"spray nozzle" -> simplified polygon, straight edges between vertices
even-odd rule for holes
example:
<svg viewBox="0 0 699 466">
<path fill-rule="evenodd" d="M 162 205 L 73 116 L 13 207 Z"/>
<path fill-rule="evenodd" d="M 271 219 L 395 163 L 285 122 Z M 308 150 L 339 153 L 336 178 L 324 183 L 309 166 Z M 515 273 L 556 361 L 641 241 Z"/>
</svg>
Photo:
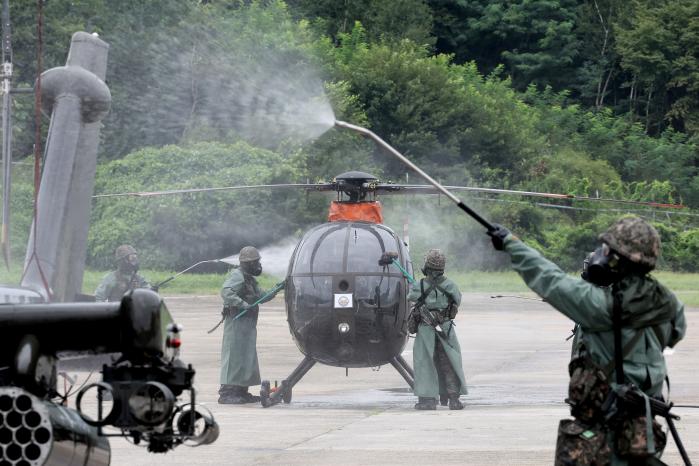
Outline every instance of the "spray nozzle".
<svg viewBox="0 0 699 466">
<path fill-rule="evenodd" d="M 393 263 L 394 260 L 398 259 L 399 256 L 397 252 L 386 252 L 381 255 L 381 256 L 378 262 L 378 265 L 383 266 L 387 266 Z"/>
</svg>

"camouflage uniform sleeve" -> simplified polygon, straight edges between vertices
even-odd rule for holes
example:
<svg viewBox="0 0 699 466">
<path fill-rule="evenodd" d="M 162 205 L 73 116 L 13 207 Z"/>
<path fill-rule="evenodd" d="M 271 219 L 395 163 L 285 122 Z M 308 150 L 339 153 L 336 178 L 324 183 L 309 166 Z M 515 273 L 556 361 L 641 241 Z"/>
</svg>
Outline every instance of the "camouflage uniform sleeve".
<svg viewBox="0 0 699 466">
<path fill-rule="evenodd" d="M 612 326 L 611 318 L 612 298 L 611 293 L 602 288 L 591 284 L 581 279 L 569 276 L 556 265 L 512 235 L 505 238 L 505 250 L 510 254 L 513 269 L 517 271 L 529 287 L 556 309 L 580 325 L 584 330 L 595 331 L 609 330 Z"/>
<path fill-rule="evenodd" d="M 224 302 L 224 306 L 230 306 L 240 308 L 249 304 L 243 300 L 239 295 L 243 288 L 244 284 L 244 277 L 239 271 L 235 270 L 229 274 L 222 287 L 221 294 Z"/>
<path fill-rule="evenodd" d="M 677 300 L 677 313 L 675 318 L 672 322 L 672 328 L 668 345 L 671 348 L 675 346 L 685 335 L 687 326 L 684 311 L 684 305 Z"/>
<path fill-rule="evenodd" d="M 107 302 L 110 294 L 111 289 L 113 286 L 113 273 L 109 273 L 105 275 L 95 291 L 95 300 L 98 302 Z"/>
</svg>

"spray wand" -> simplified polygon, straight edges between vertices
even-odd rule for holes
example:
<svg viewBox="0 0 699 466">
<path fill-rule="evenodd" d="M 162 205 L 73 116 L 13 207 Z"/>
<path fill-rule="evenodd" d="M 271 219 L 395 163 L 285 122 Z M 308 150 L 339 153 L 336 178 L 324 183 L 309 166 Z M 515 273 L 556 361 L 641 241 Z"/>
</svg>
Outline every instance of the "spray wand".
<svg viewBox="0 0 699 466">
<path fill-rule="evenodd" d="M 377 144 L 385 149 L 394 156 L 417 173 L 426 181 L 437 189 L 455 203 L 456 205 L 482 225 L 490 232 L 494 231 L 496 228 L 452 193 L 403 155 L 373 132 L 365 128 L 345 122 L 335 120 L 335 126 L 355 131 L 374 140 Z"/>
<path fill-rule="evenodd" d="M 399 256 L 397 252 L 384 252 L 377 263 L 381 266 L 385 267 L 391 264 L 395 265 L 402 273 L 405 277 L 411 284 L 415 284 L 415 279 L 405 270 L 397 260 Z"/>
<path fill-rule="evenodd" d="M 161 287 L 165 285 L 179 276 L 200 265 L 206 263 L 222 262 L 227 263 L 225 259 L 215 259 L 213 260 L 204 260 L 196 263 L 179 272 L 160 282 L 156 284 L 151 287 L 152 290 L 157 292 Z"/>
<path fill-rule="evenodd" d="M 253 303 L 248 305 L 244 307 L 242 311 L 232 319 L 234 321 L 246 314 L 249 310 L 262 303 L 265 302 L 275 296 L 280 290 L 284 289 L 285 285 L 285 281 L 283 281 L 278 283 L 271 289 L 261 297 Z M 209 334 L 216 330 L 224 321 L 228 314 L 224 312 L 222 317 L 220 321 L 211 329 L 207 333 Z"/>
</svg>

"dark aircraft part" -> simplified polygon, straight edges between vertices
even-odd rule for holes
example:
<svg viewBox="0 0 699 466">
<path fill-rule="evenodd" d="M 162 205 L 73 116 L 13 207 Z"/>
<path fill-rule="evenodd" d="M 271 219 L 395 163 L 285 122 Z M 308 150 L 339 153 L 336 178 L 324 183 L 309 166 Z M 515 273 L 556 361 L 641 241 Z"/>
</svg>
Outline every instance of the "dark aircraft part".
<svg viewBox="0 0 699 466">
<path fill-rule="evenodd" d="M 307 355 L 293 372 L 289 376 L 288 378 L 282 381 L 281 385 L 274 390 L 271 389 L 270 382 L 266 380 L 262 382 L 260 395 L 262 407 L 269 407 L 278 404 L 282 401 L 290 404 L 292 396 L 292 389 L 311 368 L 315 365 L 316 361 Z"/>
<path fill-rule="evenodd" d="M 162 357 L 167 351 L 165 341 L 167 336 L 163 331 L 173 320 L 158 294 L 145 289 L 138 289 L 125 296 L 121 303 L 73 303 L 6 305 L 0 306 L 0 385 L 19 385 L 40 397 L 55 392 L 57 356 L 79 353 L 103 354 L 108 353 L 119 353 L 123 359 L 138 364 Z"/>
<path fill-rule="evenodd" d="M 377 184 L 379 180 L 374 176 L 364 172 L 356 171 L 349 171 L 335 177 L 335 181 L 338 193 L 338 199 L 340 193 L 346 194 L 349 202 L 357 202 L 362 201 L 366 198 L 366 194 L 373 185 Z"/>
<path fill-rule="evenodd" d="M 4 366 L 16 353 L 16 349 L 20 348 L 20 342 L 26 335 L 34 335 L 40 343 L 40 353 L 45 354 L 53 354 L 63 351 L 93 351 L 97 353 L 123 352 L 128 359 L 138 360 L 144 357 L 161 356 L 165 350 L 165 328 L 174 320 L 158 294 L 146 289 L 136 289 L 125 296 L 121 303 L 73 303 L 0 305 L 0 367 Z"/>
<path fill-rule="evenodd" d="M 390 361 L 391 364 L 397 371 L 406 381 L 411 388 L 414 388 L 414 371 L 402 357 L 400 354 Z"/>
<path fill-rule="evenodd" d="M 344 229 L 346 227 L 343 225 L 338 225 L 331 228 L 326 229 L 317 240 L 316 245 L 313 249 L 310 259 L 310 268 L 309 272 L 313 277 L 314 269 L 315 259 L 318 252 L 325 239 L 334 232 Z"/>
<path fill-rule="evenodd" d="M 97 466 L 109 464 L 111 454 L 109 444 L 105 437 L 100 436 L 97 429 L 85 423 L 75 411 L 40 399 L 18 387 L 0 387 L 0 426 L 0 464 L 51 465 L 86 465 Z"/>
<path fill-rule="evenodd" d="M 365 186 L 368 184 L 375 183 L 379 181 L 374 175 L 369 174 L 365 172 L 357 171 L 349 171 L 336 176 L 335 180 L 339 185 L 350 186 Z"/>
<path fill-rule="evenodd" d="M 193 409 L 190 405 L 186 405 L 179 409 L 174 422 L 176 428 L 176 434 L 189 437 L 185 443 L 191 446 L 205 445 L 213 443 L 218 437 L 220 433 L 219 427 L 210 411 L 206 408 L 200 405 L 195 405 Z"/>
<path fill-rule="evenodd" d="M 306 233 L 297 247 L 291 260 L 286 290 L 287 315 L 292 335 L 298 347 L 304 355 L 324 364 L 341 367 L 372 367 L 388 363 L 401 352 L 407 340 L 405 324 L 408 314 L 405 279 L 396 269 L 380 266 L 377 261 L 388 251 L 396 251 L 396 257 L 409 268 L 409 257 L 399 238 L 388 228 L 382 225 L 354 222 L 334 222 L 318 226 Z"/>
<path fill-rule="evenodd" d="M 42 98 L 45 112 L 51 114 L 41 185 L 38 195 L 37 229 L 32 229 L 28 243 L 24 274 L 21 285 L 39 291 L 48 300 L 63 302 L 72 301 L 82 288 L 82 278 L 86 254 L 91 198 L 93 194 L 97 149 L 99 143 L 100 121 L 108 112 L 111 101 L 110 91 L 104 82 L 106 72 L 108 45 L 96 36 L 83 32 L 78 32 L 73 35 L 66 66 L 48 70 L 42 76 Z"/>
<path fill-rule="evenodd" d="M 159 296 L 148 289 L 136 289 L 127 294 L 120 303 L 73 303 L 6 305 L 0 306 L 0 387 L 17 386 L 39 398 L 50 410 L 57 406 L 46 400 L 56 397 L 56 363 L 58 354 L 64 352 L 120 353 L 120 360 L 102 367 L 102 381 L 81 388 L 76 399 L 77 411 L 68 410 L 69 414 L 61 414 L 61 419 L 73 419 L 78 426 L 104 427 L 109 426 L 120 428 L 123 435 L 146 443 L 150 452 L 165 452 L 186 441 L 198 445 L 214 441 L 218 427 L 210 414 L 196 407 L 193 383 L 195 371 L 177 358 L 180 345 L 179 329 Z M 176 408 L 176 398 L 189 390 L 190 403 Z M 1 431 L 0 438 L 9 438 L 7 431 Z M 89 393 L 94 395 L 92 402 L 86 402 Z M 69 459 L 54 464 L 72 464 Z M 23 429 L 19 435 L 23 439 L 27 438 Z M 12 454 L 18 450 L 12 446 Z M 62 425 L 57 421 L 51 425 Z"/>
<path fill-rule="evenodd" d="M 392 264 L 394 260 L 398 259 L 399 256 L 397 252 L 387 252 L 383 254 L 382 255 L 379 260 L 378 263 L 381 267 L 387 266 Z"/>
<path fill-rule="evenodd" d="M 495 227 L 443 186 L 390 145 L 373 132 L 363 127 L 351 124 L 341 121 L 336 121 L 335 126 L 355 131 L 374 140 L 377 144 L 385 149 L 395 157 L 417 173 L 426 181 L 455 203 L 460 208 L 482 225 L 489 231 L 493 231 Z"/>
</svg>

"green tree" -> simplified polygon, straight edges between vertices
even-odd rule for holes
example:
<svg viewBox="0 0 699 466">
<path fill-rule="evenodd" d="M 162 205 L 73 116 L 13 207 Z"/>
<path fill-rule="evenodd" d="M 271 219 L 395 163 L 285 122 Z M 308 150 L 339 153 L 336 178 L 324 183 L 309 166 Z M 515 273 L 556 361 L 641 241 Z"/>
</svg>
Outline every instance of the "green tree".
<svg viewBox="0 0 699 466">
<path fill-rule="evenodd" d="M 581 102 L 585 105 L 600 110 L 607 104 L 610 97 L 614 98 L 623 71 L 619 65 L 619 58 L 616 48 L 615 26 L 621 20 L 630 15 L 633 8 L 633 3 L 621 0 L 589 0 L 581 3 L 576 28 L 576 33 L 579 37 L 580 57 L 577 73 L 578 78 L 570 84 L 569 88 L 576 91 Z"/>
<path fill-rule="evenodd" d="M 337 40 L 341 34 L 349 33 L 353 28 L 356 21 L 360 22 L 365 27 L 367 34 L 371 41 L 385 40 L 390 41 L 410 40 L 418 44 L 434 44 L 431 36 L 432 22 L 432 13 L 425 0 L 396 0 L 389 2 L 381 0 L 345 0 L 341 1 L 331 0 L 289 0 L 288 3 L 292 12 L 299 18 L 314 20 L 324 33 Z"/>
<path fill-rule="evenodd" d="M 479 74 L 474 64 L 454 65 L 446 55 L 430 56 L 428 50 L 407 41 L 396 44 L 373 44 L 366 41 L 363 28 L 358 24 L 351 34 L 341 36 L 341 46 L 325 48 L 325 61 L 334 79 L 349 82 L 350 92 L 357 95 L 372 129 L 400 150 L 419 161 L 429 161 L 433 168 L 441 169 L 452 181 L 463 182 L 471 169 L 484 166 L 499 167 L 511 166 L 529 158 L 536 148 L 540 135 L 534 133 L 534 120 L 526 105 L 518 98 L 508 82 L 495 75 L 485 78 Z M 388 173 L 403 172 L 403 168 L 389 164 Z"/>
<path fill-rule="evenodd" d="M 513 2 L 504 0 L 462 0 L 458 1 L 430 0 L 435 20 L 434 30 L 437 35 L 437 51 L 444 53 L 454 53 L 457 62 L 475 61 L 486 74 L 501 64 L 507 65 L 506 73 L 511 76 L 515 87 L 523 91 L 531 82 L 541 86 L 550 85 L 557 89 L 563 89 L 572 81 L 577 64 L 580 41 L 575 32 L 578 10 L 578 2 L 571 0 L 534 0 Z"/>
<path fill-rule="evenodd" d="M 139 115 L 129 109 L 122 112 L 124 102 L 144 92 L 144 85 L 134 82 L 140 71 L 138 63 L 143 57 L 143 53 L 165 30 L 169 33 L 189 15 L 196 3 L 194 0 L 155 0 L 147 2 L 128 0 L 113 2 L 102 0 L 82 0 L 67 2 L 43 2 L 43 70 L 64 65 L 72 34 L 80 30 L 98 34 L 111 45 L 107 77 L 112 93 L 112 111 L 105 120 L 102 151 L 119 152 L 111 148 L 120 146 L 131 147 L 123 141 L 129 139 L 136 143 L 142 141 L 138 135 L 144 132 L 143 124 L 139 125 Z M 13 48 L 15 63 L 15 87 L 32 87 L 36 78 L 37 2 L 29 0 L 11 1 L 11 15 L 13 31 Z M 24 156 L 32 152 L 34 107 L 32 96 L 19 96 L 15 98 L 16 104 L 14 132 L 15 156 Z M 114 135 L 115 127 L 131 130 L 130 138 Z M 136 127 L 127 126 L 130 121 L 136 121 Z"/>
<path fill-rule="evenodd" d="M 637 2 L 637 7 L 627 27 L 617 26 L 617 51 L 621 58 L 621 67 L 631 74 L 628 90 L 631 113 L 642 118 L 646 131 L 655 134 L 661 133 L 669 122 L 675 130 L 696 134 L 699 111 L 699 4 L 691 0 L 677 0 L 657 3 L 653 2 Z"/>
<path fill-rule="evenodd" d="M 295 234 L 301 226 L 320 221 L 322 214 L 308 206 L 301 191 L 259 189 L 243 191 L 225 191 L 146 197 L 97 198 L 94 202 L 89 240 L 88 263 L 99 268 L 110 268 L 112 251 L 121 243 L 134 244 L 148 260 L 149 266 L 172 269 L 182 268 L 200 260 L 224 257 L 233 254 L 246 244 L 261 246 Z M 243 142 L 232 144 L 200 143 L 185 147 L 169 146 L 143 149 L 118 160 L 100 166 L 96 181 L 95 191 L 102 194 L 113 193 L 297 182 L 306 182 L 299 157 L 285 157 L 269 151 L 253 147 Z"/>
</svg>

